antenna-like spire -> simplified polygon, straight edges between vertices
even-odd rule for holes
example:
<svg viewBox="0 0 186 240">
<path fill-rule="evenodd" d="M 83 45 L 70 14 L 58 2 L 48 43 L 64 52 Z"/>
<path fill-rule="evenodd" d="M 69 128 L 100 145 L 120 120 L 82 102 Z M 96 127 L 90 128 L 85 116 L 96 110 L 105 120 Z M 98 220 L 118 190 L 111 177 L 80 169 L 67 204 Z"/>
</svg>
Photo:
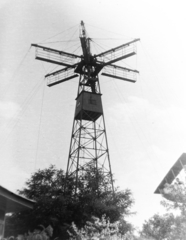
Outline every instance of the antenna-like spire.
<svg viewBox="0 0 186 240">
<path fill-rule="evenodd" d="M 81 21 L 80 26 L 80 38 L 86 38 L 86 31 L 85 26 L 83 21 Z"/>
<path fill-rule="evenodd" d="M 90 45 L 90 38 L 87 38 L 87 35 L 84 23 L 85 22 L 81 21 L 80 28 L 80 39 L 83 53 L 84 59 L 87 65 L 91 64 L 90 63 L 91 56 Z"/>
</svg>

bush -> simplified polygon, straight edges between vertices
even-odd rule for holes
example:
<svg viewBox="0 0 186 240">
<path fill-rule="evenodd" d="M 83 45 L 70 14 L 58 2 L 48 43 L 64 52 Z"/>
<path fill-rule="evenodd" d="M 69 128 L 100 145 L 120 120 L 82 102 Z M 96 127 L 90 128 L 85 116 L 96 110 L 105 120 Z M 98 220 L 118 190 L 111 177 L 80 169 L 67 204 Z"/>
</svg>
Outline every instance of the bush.
<svg viewBox="0 0 186 240">
<path fill-rule="evenodd" d="M 100 219 L 96 217 L 92 217 L 93 222 L 88 221 L 84 227 L 85 228 L 78 229 L 75 224 L 76 223 L 72 223 L 70 231 L 68 231 L 69 237 L 70 240 L 115 240 L 124 239 L 124 237 L 121 233 L 119 229 L 120 223 L 119 221 L 112 223 L 110 223 L 110 219 L 105 217 L 107 216 L 105 215 L 103 215 L 101 219 Z"/>
</svg>

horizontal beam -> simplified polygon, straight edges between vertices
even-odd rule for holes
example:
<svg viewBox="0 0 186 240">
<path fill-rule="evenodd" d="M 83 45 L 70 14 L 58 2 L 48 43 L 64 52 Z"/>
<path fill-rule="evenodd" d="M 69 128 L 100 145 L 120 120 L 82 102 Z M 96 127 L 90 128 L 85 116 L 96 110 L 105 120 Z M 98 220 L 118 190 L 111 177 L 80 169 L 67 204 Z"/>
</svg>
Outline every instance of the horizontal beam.
<svg viewBox="0 0 186 240">
<path fill-rule="evenodd" d="M 116 51 L 124 48 L 129 46 L 131 44 L 140 40 L 139 37 L 138 39 L 134 39 L 134 40 L 124 44 L 112 49 L 101 53 L 97 55 L 94 56 L 96 57 L 101 57 Z"/>
<path fill-rule="evenodd" d="M 47 84 L 47 86 L 49 86 L 50 87 L 61 83 L 67 81 L 76 77 L 78 77 L 78 75 L 76 74 L 73 75 L 60 80 L 53 82 Z"/>
<path fill-rule="evenodd" d="M 36 44 L 32 44 L 30 45 L 38 48 L 40 48 L 45 51 L 52 52 L 62 55 L 66 55 L 67 57 L 76 58 L 81 58 L 81 56 L 73 54 L 58 50 L 46 47 Z"/>
<path fill-rule="evenodd" d="M 105 52 L 94 57 L 96 58 L 95 60 L 102 63 L 104 67 L 105 66 L 106 66 L 116 62 L 127 58 L 132 56 L 136 54 L 136 46 L 132 45 L 129 45 L 132 43 L 139 40 L 140 39 L 136 39 L 136 40 L 130 42 L 126 44 L 124 44 L 118 47 Z"/>
<path fill-rule="evenodd" d="M 118 58 L 116 58 L 107 62 L 105 62 L 103 66 L 106 66 L 121 60 L 132 56 L 136 54 L 136 52 L 131 52 L 131 53 L 124 55 Z"/>
<path fill-rule="evenodd" d="M 47 74 L 46 73 L 45 78 L 52 76 L 54 76 L 60 74 L 64 72 L 66 72 L 70 70 L 74 70 L 73 69 L 72 67 L 68 67 L 61 69 Z"/>
<path fill-rule="evenodd" d="M 68 67 L 74 67 L 77 65 L 76 60 L 77 58 L 81 59 L 81 57 L 80 56 L 68 53 L 54 49 L 41 46 L 36 44 L 32 44 L 32 46 L 36 47 L 36 59 L 51 63 L 60 65 Z"/>
<path fill-rule="evenodd" d="M 139 71 L 115 65 L 111 65 L 113 64 L 106 66 L 105 66 L 101 74 L 102 75 L 109 77 L 110 77 L 131 82 L 136 82 L 137 78 L 137 73 L 138 75 Z"/>
<path fill-rule="evenodd" d="M 56 64 L 63 66 L 69 67 L 73 66 L 71 64 L 67 64 L 63 62 L 61 62 L 54 60 L 49 59 L 41 57 L 37 57 L 36 55 L 36 59 L 39 60 L 51 63 Z"/>
<path fill-rule="evenodd" d="M 101 73 L 101 75 L 113 78 L 117 79 L 131 82 L 135 83 L 137 81 L 135 80 L 129 79 L 127 78 L 114 75 L 105 73 Z"/>
<path fill-rule="evenodd" d="M 78 74 L 74 73 L 74 69 L 70 67 L 65 67 L 67 68 L 64 68 L 60 70 L 56 71 L 46 75 L 45 78 L 47 78 L 47 86 L 49 86 L 50 87 L 58 84 L 69 80 L 79 76 Z"/>
<path fill-rule="evenodd" d="M 139 75 L 139 71 L 137 70 L 131 69 L 124 67 L 123 67 L 116 65 L 110 64 L 110 66 L 116 69 L 121 70 L 127 71 L 130 72 L 138 73 Z"/>
</svg>

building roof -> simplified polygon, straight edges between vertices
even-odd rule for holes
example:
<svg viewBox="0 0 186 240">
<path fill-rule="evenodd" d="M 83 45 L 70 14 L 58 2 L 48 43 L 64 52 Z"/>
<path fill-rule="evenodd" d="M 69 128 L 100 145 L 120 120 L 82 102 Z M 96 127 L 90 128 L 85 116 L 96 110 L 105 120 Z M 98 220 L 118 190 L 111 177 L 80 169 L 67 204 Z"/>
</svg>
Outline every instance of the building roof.
<svg viewBox="0 0 186 240">
<path fill-rule="evenodd" d="M 20 196 L 12 192 L 1 186 L 0 187 L 0 208 L 6 212 L 4 213 L 19 212 L 28 209 L 32 209 L 34 205 L 35 201 L 30 200 L 26 198 Z"/>
<path fill-rule="evenodd" d="M 154 193 L 158 194 L 162 192 L 161 191 L 164 187 L 165 183 L 171 184 L 178 175 L 183 168 L 185 164 L 186 166 L 186 153 L 183 153 L 180 157 L 172 167 L 163 179 L 157 188 Z"/>
</svg>

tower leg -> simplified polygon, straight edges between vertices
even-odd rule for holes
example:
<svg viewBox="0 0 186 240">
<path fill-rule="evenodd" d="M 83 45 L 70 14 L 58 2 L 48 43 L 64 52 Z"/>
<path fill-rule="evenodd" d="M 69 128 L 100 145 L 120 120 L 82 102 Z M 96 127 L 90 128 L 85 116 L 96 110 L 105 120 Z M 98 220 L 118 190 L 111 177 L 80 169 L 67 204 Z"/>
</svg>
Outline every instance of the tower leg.
<svg viewBox="0 0 186 240">
<path fill-rule="evenodd" d="M 78 190 L 78 181 L 80 181 L 85 187 L 88 182 L 87 178 L 89 177 L 94 178 L 94 189 L 97 193 L 102 186 L 107 186 L 108 189 L 103 189 L 109 191 L 114 191 L 110 159 L 106 133 L 104 120 L 104 116 L 102 115 L 95 121 L 89 121 L 81 119 L 81 120 L 74 119 L 71 140 L 67 170 L 67 177 L 73 176 L 76 180 L 75 192 Z M 103 179 L 99 179 L 100 176 L 103 176 Z M 103 185 L 100 185 L 100 180 Z"/>
<path fill-rule="evenodd" d="M 93 191 L 98 193 L 102 190 L 110 191 L 114 191 L 111 167 L 105 124 L 101 98 L 100 88 L 98 76 L 95 77 L 95 80 L 87 78 L 88 74 L 87 73 L 83 76 L 80 76 L 77 96 L 76 101 L 76 105 L 73 124 L 72 131 L 69 154 L 66 174 L 67 178 L 73 177 L 76 183 L 75 186 L 75 191 L 77 194 L 79 183 L 85 187 L 91 182 L 91 187 Z M 92 80 L 94 84 L 93 90 L 87 83 L 91 82 Z"/>
</svg>

